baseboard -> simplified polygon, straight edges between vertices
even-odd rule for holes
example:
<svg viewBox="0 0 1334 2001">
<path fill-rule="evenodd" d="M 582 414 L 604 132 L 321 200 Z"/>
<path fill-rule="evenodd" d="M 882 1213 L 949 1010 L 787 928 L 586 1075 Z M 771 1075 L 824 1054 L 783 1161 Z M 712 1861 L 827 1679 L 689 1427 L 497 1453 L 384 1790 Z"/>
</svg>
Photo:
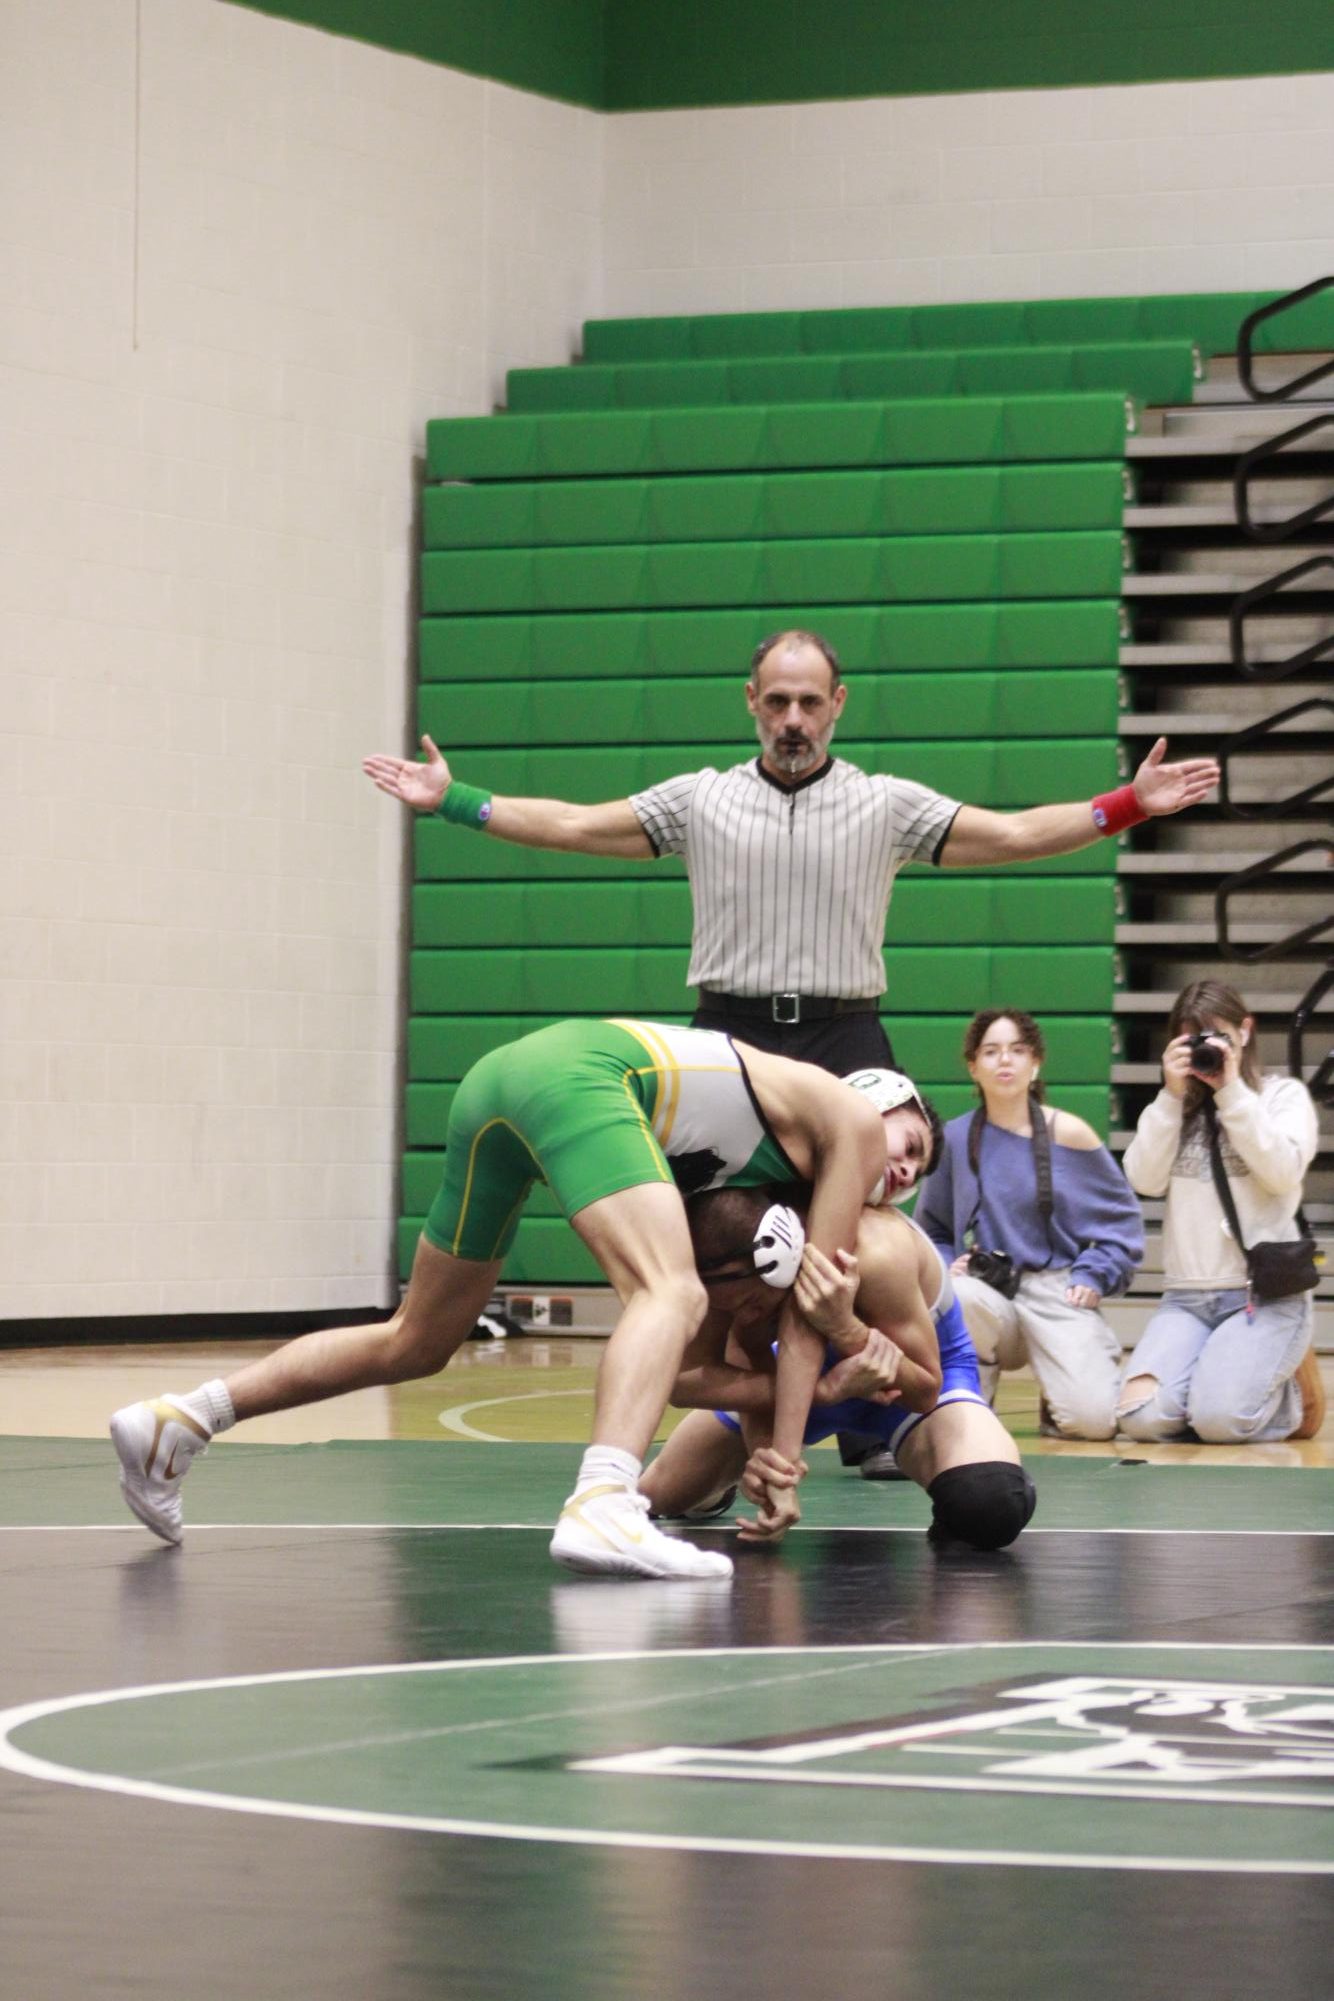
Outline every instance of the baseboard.
<svg viewBox="0 0 1334 2001">
<path fill-rule="evenodd" d="M 361 1308 L 317 1309 L 306 1311 L 165 1315 L 130 1315 L 0 1320 L 0 1349 L 25 1347 L 122 1346 L 162 1343 L 220 1343 L 258 1339 L 282 1340 L 319 1329 L 378 1322 L 389 1318 L 393 1308 L 369 1305 Z"/>
</svg>

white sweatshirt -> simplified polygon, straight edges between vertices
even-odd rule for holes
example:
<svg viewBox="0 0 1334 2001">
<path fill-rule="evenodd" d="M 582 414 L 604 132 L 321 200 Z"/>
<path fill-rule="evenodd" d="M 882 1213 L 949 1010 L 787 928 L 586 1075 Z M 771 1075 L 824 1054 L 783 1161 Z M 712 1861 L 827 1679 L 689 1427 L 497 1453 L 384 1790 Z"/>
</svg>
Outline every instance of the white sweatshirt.
<svg viewBox="0 0 1334 2001">
<path fill-rule="evenodd" d="M 1123 1163 L 1128 1180 L 1141 1196 L 1166 1196 L 1163 1250 L 1165 1287 L 1219 1290 L 1247 1285 L 1248 1276 L 1242 1253 L 1233 1238 L 1212 1178 L 1205 1118 L 1195 1118 L 1183 1141 L 1183 1100 L 1164 1088 L 1142 1114 Z M 1293 1240 L 1300 1234 L 1294 1215 L 1301 1202 L 1302 1180 L 1318 1145 L 1315 1106 L 1304 1084 L 1290 1076 L 1265 1077 L 1257 1094 L 1239 1078 L 1214 1094 L 1224 1165 L 1245 1242 Z"/>
</svg>

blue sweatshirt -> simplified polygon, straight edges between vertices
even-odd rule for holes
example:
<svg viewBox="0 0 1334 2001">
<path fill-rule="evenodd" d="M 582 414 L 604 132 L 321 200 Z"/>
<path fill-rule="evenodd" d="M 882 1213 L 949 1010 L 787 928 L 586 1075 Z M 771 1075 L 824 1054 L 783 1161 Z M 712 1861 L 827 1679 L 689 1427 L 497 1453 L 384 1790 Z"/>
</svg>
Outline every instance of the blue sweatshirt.
<svg viewBox="0 0 1334 2001">
<path fill-rule="evenodd" d="M 980 1160 L 984 1196 L 973 1234 L 974 1247 L 1003 1251 L 1023 1270 L 1070 1267 L 1070 1284 L 1091 1286 L 1104 1298 L 1123 1292 L 1142 1259 L 1145 1243 L 1140 1207 L 1119 1167 L 1105 1147 L 1086 1151 L 1055 1144 L 1051 1148 L 1054 1211 L 1047 1236 L 1037 1205 L 1037 1185 L 1031 1140 L 987 1122 L 982 1133 Z M 969 1166 L 967 1141 L 972 1112 L 947 1122 L 941 1163 L 923 1185 L 914 1213 L 915 1219 L 950 1259 L 964 1253 L 964 1236 L 978 1202 L 978 1183 Z"/>
</svg>

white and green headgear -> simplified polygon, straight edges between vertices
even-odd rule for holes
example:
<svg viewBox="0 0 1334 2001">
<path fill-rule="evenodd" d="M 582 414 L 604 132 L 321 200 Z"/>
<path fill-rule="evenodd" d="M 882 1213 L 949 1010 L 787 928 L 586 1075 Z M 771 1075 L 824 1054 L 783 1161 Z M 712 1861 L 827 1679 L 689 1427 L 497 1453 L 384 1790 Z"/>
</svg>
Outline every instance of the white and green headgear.
<svg viewBox="0 0 1334 2001">
<path fill-rule="evenodd" d="M 905 1107 L 915 1109 L 930 1123 L 930 1118 L 917 1087 L 913 1081 L 903 1073 L 884 1067 L 873 1067 L 856 1071 L 845 1076 L 842 1081 L 867 1097 L 877 1112 L 883 1115 Z M 886 1184 L 882 1183 L 881 1193 L 872 1199 L 872 1206 L 882 1205 L 888 1192 L 891 1204 L 896 1205 L 910 1199 L 915 1189 L 902 1189 L 889 1193 Z"/>
<path fill-rule="evenodd" d="M 915 1107 L 926 1118 L 926 1109 L 916 1084 L 905 1074 L 889 1068 L 865 1068 L 843 1076 L 843 1082 L 866 1095 L 879 1113 L 884 1114 L 908 1105 Z"/>
</svg>

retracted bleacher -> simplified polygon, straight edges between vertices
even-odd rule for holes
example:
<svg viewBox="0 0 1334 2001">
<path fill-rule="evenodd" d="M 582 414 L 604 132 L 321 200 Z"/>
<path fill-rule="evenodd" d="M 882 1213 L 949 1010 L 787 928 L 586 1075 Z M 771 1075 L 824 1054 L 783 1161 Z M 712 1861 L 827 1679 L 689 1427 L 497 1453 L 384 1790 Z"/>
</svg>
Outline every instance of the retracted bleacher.
<svg viewBox="0 0 1334 2001">
<path fill-rule="evenodd" d="M 511 371 L 506 412 L 431 423 L 423 522 L 419 716 L 462 778 L 504 793 L 615 800 L 667 775 L 744 759 L 750 739 L 740 687 L 756 640 L 785 625 L 814 626 L 840 650 L 851 691 L 836 749 L 870 771 L 887 770 L 998 810 L 1095 792 L 1116 784 L 1123 457 L 1139 401 L 1189 399 L 1201 352 L 1228 343 L 1250 298 L 1067 301 L 590 322 L 582 364 Z M 438 1181 L 450 1102 L 459 1077 L 485 1051 L 564 1015 L 622 1013 L 686 1020 L 690 893 L 677 861 L 641 864 L 540 852 L 428 820 L 417 823 L 401 1257 L 404 1269 Z M 957 1051 L 968 1015 L 993 1003 L 1032 1008 L 1049 1034 L 1048 1078 L 1061 1102 L 1109 1130 L 1115 972 L 1115 847 L 1104 842 L 1068 857 L 1008 870 L 903 872 L 890 905 L 886 1009 L 900 1058 L 950 1116 L 970 1102 Z M 594 1263 L 538 1189 L 504 1273 L 510 1283 L 596 1282 Z"/>
</svg>

